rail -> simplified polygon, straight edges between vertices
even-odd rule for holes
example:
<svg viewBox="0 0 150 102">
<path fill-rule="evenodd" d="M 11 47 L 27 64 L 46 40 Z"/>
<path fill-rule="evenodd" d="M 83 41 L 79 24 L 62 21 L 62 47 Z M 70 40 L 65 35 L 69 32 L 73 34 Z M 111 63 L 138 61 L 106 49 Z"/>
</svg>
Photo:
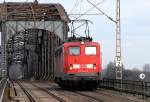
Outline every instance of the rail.
<svg viewBox="0 0 150 102">
<path fill-rule="evenodd" d="M 45 92 L 56 99 L 60 102 L 66 102 L 66 101 L 54 94 L 50 92 L 51 91 L 45 88 L 42 88 L 32 83 L 31 84 L 35 87 L 36 87 L 41 90 Z"/>
<path fill-rule="evenodd" d="M 0 84 L 0 102 L 4 102 L 5 99 L 3 98 L 8 97 L 6 95 L 6 91 L 8 84 L 8 82 L 6 78 L 2 78 L 4 79 L 1 79 Z"/>
<path fill-rule="evenodd" d="M 18 81 L 17 82 L 18 84 L 27 96 L 30 101 L 31 102 L 36 102 L 36 101 L 32 96 L 23 86 L 24 85 L 20 85 L 22 84 Z"/>
<path fill-rule="evenodd" d="M 99 87 L 103 88 L 112 89 L 117 91 L 121 91 L 134 94 L 141 95 L 148 97 L 150 97 L 150 82 L 138 81 L 123 80 L 122 81 L 115 79 L 104 79 L 100 81 L 100 85 Z"/>
<path fill-rule="evenodd" d="M 85 94 L 78 92 L 74 91 L 70 91 L 73 92 L 82 96 L 92 99 L 93 101 L 104 102 L 104 101 L 98 98 Z"/>
</svg>

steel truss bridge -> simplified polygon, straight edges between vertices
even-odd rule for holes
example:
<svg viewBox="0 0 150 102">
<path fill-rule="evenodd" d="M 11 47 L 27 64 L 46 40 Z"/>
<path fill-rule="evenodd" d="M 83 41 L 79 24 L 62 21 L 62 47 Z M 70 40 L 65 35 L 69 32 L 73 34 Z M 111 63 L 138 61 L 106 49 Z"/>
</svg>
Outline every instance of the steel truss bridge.
<svg viewBox="0 0 150 102">
<path fill-rule="evenodd" d="M 2 59 L 2 63 L 0 71 L 0 76 L 4 77 L 8 75 L 13 79 L 14 78 L 24 78 L 28 79 L 30 78 L 41 79 L 45 79 L 45 80 L 53 77 L 54 67 L 54 53 L 55 47 L 59 46 L 62 42 L 67 36 L 68 28 L 67 24 L 69 21 L 69 19 L 65 10 L 60 4 L 40 4 L 36 2 L 32 3 L 33 2 L 23 3 L 16 3 L 8 2 L 6 3 L 1 3 L 0 6 L 0 28 L 2 39 L 1 47 Z"/>
</svg>

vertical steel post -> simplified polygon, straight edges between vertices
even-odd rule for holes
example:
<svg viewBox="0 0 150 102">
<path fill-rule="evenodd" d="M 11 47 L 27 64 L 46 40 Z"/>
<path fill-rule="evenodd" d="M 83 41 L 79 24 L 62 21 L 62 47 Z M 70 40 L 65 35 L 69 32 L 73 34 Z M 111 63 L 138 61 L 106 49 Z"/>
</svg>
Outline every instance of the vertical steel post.
<svg viewBox="0 0 150 102">
<path fill-rule="evenodd" d="M 6 44 L 6 22 L 3 21 L 2 24 L 2 30 L 1 35 L 2 39 L 1 44 L 2 42 L 1 47 L 1 58 L 2 56 L 1 61 L 2 59 L 1 65 L 2 63 L 1 68 L 1 75 L 2 77 L 6 77 L 7 75 L 7 61 L 6 48 L 7 44 L 6 46 L 7 42 Z"/>
<path fill-rule="evenodd" d="M 116 79 L 120 80 L 121 84 L 120 86 L 122 89 L 122 68 L 123 70 L 122 62 L 121 47 L 121 30 L 120 15 L 120 0 L 116 0 Z"/>
<path fill-rule="evenodd" d="M 146 93 L 146 89 L 145 78 L 143 81 L 143 92 L 144 90 L 143 97 L 144 101 L 146 97 L 146 95 L 145 97 Z"/>
</svg>

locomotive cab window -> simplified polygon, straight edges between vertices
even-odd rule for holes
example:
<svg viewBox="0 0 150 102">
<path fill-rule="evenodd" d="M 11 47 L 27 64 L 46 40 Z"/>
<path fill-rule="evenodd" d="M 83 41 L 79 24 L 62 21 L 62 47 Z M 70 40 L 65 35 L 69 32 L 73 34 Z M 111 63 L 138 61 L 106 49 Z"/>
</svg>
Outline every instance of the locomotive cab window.
<svg viewBox="0 0 150 102">
<path fill-rule="evenodd" d="M 80 55 L 80 47 L 69 47 L 69 54 L 72 55 Z"/>
<path fill-rule="evenodd" d="M 88 55 L 96 55 L 96 47 L 85 47 L 85 54 Z"/>
</svg>

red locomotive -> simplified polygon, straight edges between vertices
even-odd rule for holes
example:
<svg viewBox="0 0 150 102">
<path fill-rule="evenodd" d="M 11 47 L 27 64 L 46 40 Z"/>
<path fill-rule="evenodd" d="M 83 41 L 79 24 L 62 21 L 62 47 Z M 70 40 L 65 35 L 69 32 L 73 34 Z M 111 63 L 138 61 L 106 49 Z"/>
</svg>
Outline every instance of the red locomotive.
<svg viewBox="0 0 150 102">
<path fill-rule="evenodd" d="M 55 54 L 55 74 L 56 82 L 57 82 L 59 86 L 63 87 L 67 87 L 67 88 L 71 87 L 75 87 L 75 88 L 79 87 L 84 88 L 92 88 L 92 89 L 97 87 L 100 79 L 100 75 L 102 70 L 101 57 L 100 48 L 101 50 L 99 43 L 95 42 L 90 41 L 92 40 L 87 40 L 85 37 L 83 41 L 82 37 L 79 41 L 79 39 L 77 40 L 64 43 L 64 44 L 56 49 Z"/>
</svg>

